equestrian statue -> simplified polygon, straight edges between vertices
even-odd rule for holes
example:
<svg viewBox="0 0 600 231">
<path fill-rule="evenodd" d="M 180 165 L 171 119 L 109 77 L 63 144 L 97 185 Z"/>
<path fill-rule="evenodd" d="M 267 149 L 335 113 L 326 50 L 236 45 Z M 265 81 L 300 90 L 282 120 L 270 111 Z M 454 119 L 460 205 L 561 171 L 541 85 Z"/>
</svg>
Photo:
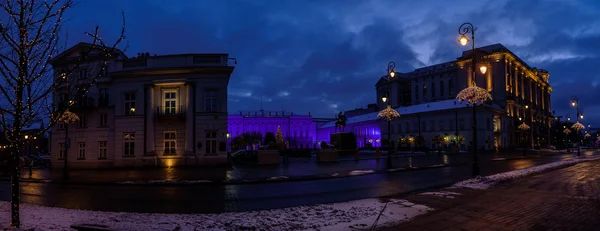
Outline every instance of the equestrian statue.
<svg viewBox="0 0 600 231">
<path fill-rule="evenodd" d="M 344 132 L 344 127 L 345 129 L 347 119 L 345 115 L 340 112 L 339 113 L 336 117 L 335 128 L 335 132 L 337 132 L 339 128 L 340 132 Z"/>
</svg>

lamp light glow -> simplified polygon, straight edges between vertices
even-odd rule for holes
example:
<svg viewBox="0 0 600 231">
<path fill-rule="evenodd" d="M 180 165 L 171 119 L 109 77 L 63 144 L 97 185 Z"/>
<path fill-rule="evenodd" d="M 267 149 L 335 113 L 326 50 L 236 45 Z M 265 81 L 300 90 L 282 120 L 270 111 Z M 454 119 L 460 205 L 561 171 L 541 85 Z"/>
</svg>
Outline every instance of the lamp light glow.
<svg viewBox="0 0 600 231">
<path fill-rule="evenodd" d="M 487 67 L 485 66 L 481 66 L 480 68 L 480 72 L 483 74 L 485 74 L 487 71 Z"/>
<path fill-rule="evenodd" d="M 464 46 L 468 44 L 469 40 L 465 35 L 461 35 L 461 36 L 458 40 L 459 43 Z"/>
</svg>

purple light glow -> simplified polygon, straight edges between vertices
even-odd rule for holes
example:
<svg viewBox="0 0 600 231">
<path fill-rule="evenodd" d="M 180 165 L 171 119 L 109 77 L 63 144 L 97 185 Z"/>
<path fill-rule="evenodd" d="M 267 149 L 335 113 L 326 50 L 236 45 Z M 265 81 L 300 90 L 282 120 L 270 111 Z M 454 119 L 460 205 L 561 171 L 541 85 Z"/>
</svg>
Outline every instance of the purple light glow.
<svg viewBox="0 0 600 231">
<path fill-rule="evenodd" d="M 316 145 L 316 123 L 312 121 L 312 117 L 307 115 L 282 115 L 272 113 L 273 116 L 251 115 L 228 115 L 228 131 L 231 135 L 231 138 L 235 138 L 245 132 L 259 132 L 265 137 L 266 133 L 269 132 L 276 133 L 279 125 L 285 141 L 290 141 L 290 148 L 314 148 Z"/>
</svg>

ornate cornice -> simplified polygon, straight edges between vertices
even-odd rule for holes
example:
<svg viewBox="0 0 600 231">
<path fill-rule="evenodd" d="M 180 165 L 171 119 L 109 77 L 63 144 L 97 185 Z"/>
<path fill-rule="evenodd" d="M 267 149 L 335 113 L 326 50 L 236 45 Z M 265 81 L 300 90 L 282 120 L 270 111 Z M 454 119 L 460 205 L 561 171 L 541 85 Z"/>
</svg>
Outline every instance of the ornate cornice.
<svg viewBox="0 0 600 231">
<path fill-rule="evenodd" d="M 552 87 L 549 85 L 548 80 L 550 76 L 549 73 L 540 71 L 536 68 L 530 68 L 519 59 L 509 52 L 505 51 L 502 52 L 498 52 L 482 56 L 483 59 L 488 60 L 495 60 L 493 61 L 498 62 L 503 58 L 510 62 L 516 66 L 517 70 L 526 75 L 525 76 L 534 80 L 537 84 L 546 87 L 550 93 L 552 91 Z M 459 66 L 460 69 L 464 68 L 467 64 L 471 63 L 471 59 L 463 59 L 461 60 L 457 60 L 456 62 Z"/>
</svg>

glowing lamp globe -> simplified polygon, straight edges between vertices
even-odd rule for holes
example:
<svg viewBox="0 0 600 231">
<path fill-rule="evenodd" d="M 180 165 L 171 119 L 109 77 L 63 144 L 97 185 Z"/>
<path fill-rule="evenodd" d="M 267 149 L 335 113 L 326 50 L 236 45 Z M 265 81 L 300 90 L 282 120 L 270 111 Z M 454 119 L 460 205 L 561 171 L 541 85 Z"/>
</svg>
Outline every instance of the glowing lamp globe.
<svg viewBox="0 0 600 231">
<path fill-rule="evenodd" d="M 384 103 L 387 102 L 387 97 L 385 94 L 382 98 L 382 100 Z"/>
<path fill-rule="evenodd" d="M 487 71 L 487 67 L 485 66 L 481 66 L 480 68 L 480 72 L 483 74 L 485 74 Z"/>
<path fill-rule="evenodd" d="M 461 36 L 458 40 L 460 44 L 464 46 L 468 44 L 467 43 L 469 42 L 469 40 L 465 35 L 461 35 Z"/>
<path fill-rule="evenodd" d="M 395 75 L 395 71 L 391 71 L 390 73 L 390 77 L 393 78 Z"/>
</svg>

